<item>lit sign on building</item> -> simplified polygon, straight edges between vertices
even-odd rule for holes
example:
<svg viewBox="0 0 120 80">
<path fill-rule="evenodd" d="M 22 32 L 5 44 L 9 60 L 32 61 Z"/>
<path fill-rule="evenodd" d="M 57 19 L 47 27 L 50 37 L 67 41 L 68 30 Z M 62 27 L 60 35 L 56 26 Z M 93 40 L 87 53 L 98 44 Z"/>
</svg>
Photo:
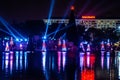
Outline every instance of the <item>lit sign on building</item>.
<svg viewBox="0 0 120 80">
<path fill-rule="evenodd" d="M 82 19 L 95 19 L 97 17 L 93 16 L 82 16 Z"/>
</svg>

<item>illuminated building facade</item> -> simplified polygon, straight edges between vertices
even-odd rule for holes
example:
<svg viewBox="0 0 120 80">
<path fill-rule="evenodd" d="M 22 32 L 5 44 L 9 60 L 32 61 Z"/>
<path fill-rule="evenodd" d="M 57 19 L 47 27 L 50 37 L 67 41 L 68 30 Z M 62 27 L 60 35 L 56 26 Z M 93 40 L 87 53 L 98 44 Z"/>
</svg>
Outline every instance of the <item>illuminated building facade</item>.
<svg viewBox="0 0 120 80">
<path fill-rule="evenodd" d="M 120 26 L 120 19 L 96 19 L 95 16 L 82 16 L 82 19 L 76 19 L 76 25 L 82 25 L 86 27 L 87 28 L 93 27 L 98 28 L 119 28 Z M 62 23 L 66 25 L 69 23 L 69 19 L 50 19 L 48 23 L 48 20 L 49 19 L 43 19 L 44 23 L 46 24 L 47 23 L 50 25 L 54 23 L 56 23 L 61 24 L 59 23 L 63 24 Z"/>
</svg>

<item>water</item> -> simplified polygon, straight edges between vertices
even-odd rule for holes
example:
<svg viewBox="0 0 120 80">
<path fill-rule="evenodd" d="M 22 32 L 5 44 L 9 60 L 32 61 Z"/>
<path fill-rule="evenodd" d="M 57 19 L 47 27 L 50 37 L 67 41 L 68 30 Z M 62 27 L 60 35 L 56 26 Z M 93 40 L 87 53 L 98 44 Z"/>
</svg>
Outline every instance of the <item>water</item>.
<svg viewBox="0 0 120 80">
<path fill-rule="evenodd" d="M 120 54 L 119 52 L 115 54 L 115 56 L 110 52 L 100 52 L 95 53 L 85 52 L 87 53 L 79 52 L 70 51 L 70 52 L 53 51 L 39 52 L 41 51 L 36 52 L 20 51 L 10 51 L 8 52 L 1 52 L 0 57 L 0 80 L 119 80 L 120 78 Z"/>
</svg>

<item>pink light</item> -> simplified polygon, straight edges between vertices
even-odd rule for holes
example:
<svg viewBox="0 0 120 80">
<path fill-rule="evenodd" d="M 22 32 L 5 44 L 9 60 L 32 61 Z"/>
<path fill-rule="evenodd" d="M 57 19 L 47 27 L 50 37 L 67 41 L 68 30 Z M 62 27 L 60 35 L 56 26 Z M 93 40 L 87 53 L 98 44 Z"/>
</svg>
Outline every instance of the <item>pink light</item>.
<svg viewBox="0 0 120 80">
<path fill-rule="evenodd" d="M 90 67 L 90 57 L 91 56 L 87 55 L 87 67 Z"/>
<path fill-rule="evenodd" d="M 87 47 L 87 51 L 90 51 L 90 44 L 88 44 Z"/>
<path fill-rule="evenodd" d="M 23 45 L 20 43 L 20 49 L 22 50 L 23 49 Z"/>
<path fill-rule="evenodd" d="M 61 53 L 62 52 L 58 51 L 58 70 L 60 73 L 61 61 Z"/>
<path fill-rule="evenodd" d="M 104 67 L 104 55 L 101 55 L 101 66 L 103 70 Z"/>
<path fill-rule="evenodd" d="M 13 65 L 13 60 L 10 60 L 10 72 L 12 75 Z"/>
<path fill-rule="evenodd" d="M 59 39 L 58 42 L 58 46 L 61 46 L 61 39 Z"/>
<path fill-rule="evenodd" d="M 104 42 L 102 40 L 101 45 L 101 50 L 105 50 Z"/>
</svg>

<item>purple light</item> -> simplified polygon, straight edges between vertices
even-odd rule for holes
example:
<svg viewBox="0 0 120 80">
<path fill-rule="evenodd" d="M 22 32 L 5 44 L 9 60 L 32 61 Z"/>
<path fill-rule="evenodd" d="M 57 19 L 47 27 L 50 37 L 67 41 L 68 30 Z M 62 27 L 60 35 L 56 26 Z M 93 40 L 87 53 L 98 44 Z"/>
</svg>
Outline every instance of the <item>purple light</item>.
<svg viewBox="0 0 120 80">
<path fill-rule="evenodd" d="M 62 52 L 58 51 L 58 70 L 60 73 L 61 61 L 61 53 Z"/>
</svg>

